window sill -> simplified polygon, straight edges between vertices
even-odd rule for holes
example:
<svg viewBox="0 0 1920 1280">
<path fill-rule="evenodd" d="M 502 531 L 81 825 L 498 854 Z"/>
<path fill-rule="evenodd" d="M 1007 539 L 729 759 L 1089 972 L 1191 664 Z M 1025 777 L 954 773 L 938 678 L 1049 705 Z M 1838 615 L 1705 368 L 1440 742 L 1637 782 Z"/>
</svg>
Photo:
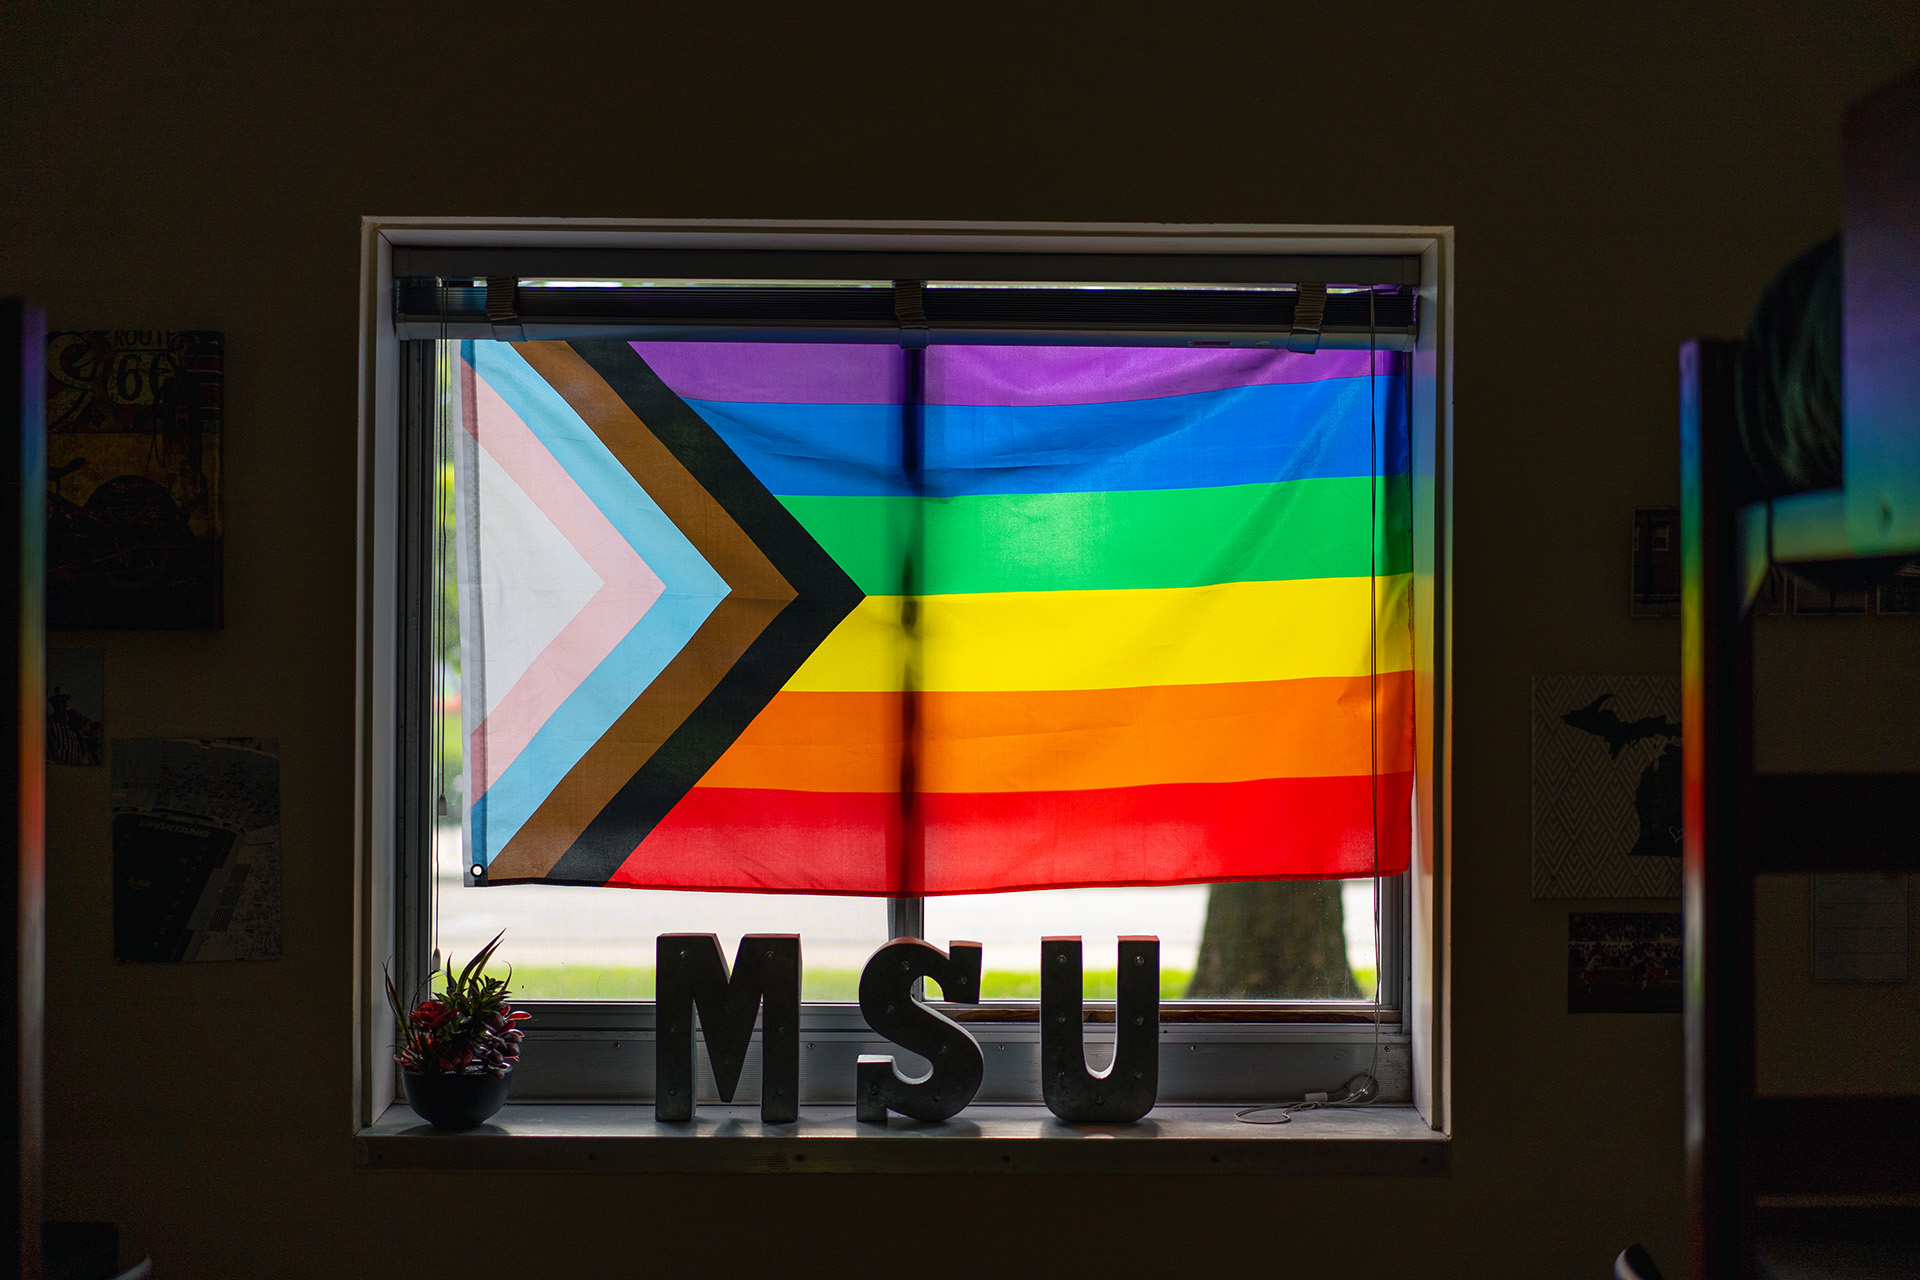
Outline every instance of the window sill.
<svg viewBox="0 0 1920 1280">
<path fill-rule="evenodd" d="M 1134 1125 L 1065 1126 L 1039 1105 L 979 1105 L 946 1124 L 927 1125 L 895 1117 L 885 1128 L 858 1124 L 847 1107 L 807 1106 L 796 1125 L 762 1125 L 755 1106 L 702 1105 L 697 1121 L 683 1124 L 656 1123 L 649 1106 L 609 1104 L 512 1104 L 487 1125 L 458 1134 L 434 1130 L 398 1104 L 356 1135 L 356 1163 L 369 1168 L 455 1170 L 603 1170 L 615 1172 L 928 1173 L 1113 1173 L 1446 1174 L 1450 1168 L 1450 1141 L 1427 1126 L 1412 1107 L 1392 1106 L 1302 1112 L 1285 1125 L 1252 1125 L 1237 1121 L 1232 1106 L 1167 1106 Z"/>
</svg>

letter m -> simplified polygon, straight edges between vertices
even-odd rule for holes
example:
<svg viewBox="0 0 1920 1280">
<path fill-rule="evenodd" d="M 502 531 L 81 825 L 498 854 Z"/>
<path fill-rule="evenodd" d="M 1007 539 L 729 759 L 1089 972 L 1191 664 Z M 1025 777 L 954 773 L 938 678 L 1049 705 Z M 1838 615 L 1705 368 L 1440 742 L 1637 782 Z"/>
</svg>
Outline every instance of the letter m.
<svg viewBox="0 0 1920 1280">
<path fill-rule="evenodd" d="M 716 935 L 683 933 L 657 936 L 655 1019 L 656 1045 L 655 1109 L 659 1121 L 692 1120 L 696 1101 L 693 1031 L 695 1009 L 721 1101 L 732 1101 L 752 1040 L 753 1025 L 764 1001 L 761 1116 L 765 1123 L 790 1123 L 798 1119 L 798 1073 L 801 976 L 799 935 L 792 934 L 749 934 L 742 937 L 731 974 Z"/>
</svg>

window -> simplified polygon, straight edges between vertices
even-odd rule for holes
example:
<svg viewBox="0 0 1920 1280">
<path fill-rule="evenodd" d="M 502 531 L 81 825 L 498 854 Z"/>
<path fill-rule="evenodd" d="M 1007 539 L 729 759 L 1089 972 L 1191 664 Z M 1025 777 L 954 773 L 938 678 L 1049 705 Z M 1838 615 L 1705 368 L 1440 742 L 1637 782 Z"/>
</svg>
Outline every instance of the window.
<svg viewBox="0 0 1920 1280">
<path fill-rule="evenodd" d="M 1416 843 L 1414 509 L 1409 463 L 1417 257 L 545 251 L 398 250 L 394 326 L 403 343 L 398 500 L 397 752 L 395 958 L 412 975 L 507 928 L 502 954 L 537 1015 L 515 1088 L 518 1098 L 644 1098 L 650 1093 L 652 938 L 683 931 L 802 935 L 809 1101 L 850 1096 L 853 1055 L 880 1048 L 849 1001 L 864 957 L 892 935 L 986 944 L 985 1001 L 965 1015 L 992 1052 L 981 1100 L 1033 1100 L 1038 954 L 1043 933 L 1086 936 L 1089 1002 L 1097 1010 L 1119 933 L 1161 936 L 1164 1010 L 1164 1101 L 1292 1098 L 1371 1070 L 1389 1101 L 1412 1096 L 1407 1020 L 1415 968 L 1408 863 Z"/>
</svg>

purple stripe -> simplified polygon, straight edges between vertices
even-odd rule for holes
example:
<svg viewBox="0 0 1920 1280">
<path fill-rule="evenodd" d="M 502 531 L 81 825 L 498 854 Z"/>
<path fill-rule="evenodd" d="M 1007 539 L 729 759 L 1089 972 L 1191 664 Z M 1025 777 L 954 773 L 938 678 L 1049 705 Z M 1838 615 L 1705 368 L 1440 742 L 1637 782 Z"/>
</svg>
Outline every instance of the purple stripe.
<svg viewBox="0 0 1920 1280">
<path fill-rule="evenodd" d="M 1106 403 L 1187 395 L 1248 386 L 1306 383 L 1366 376 L 1368 352 L 1331 350 L 1310 355 L 1271 350 L 1116 347 L 953 346 L 929 348 L 926 370 L 927 400 L 930 404 L 982 406 L 1033 406 Z M 1377 352 L 1377 373 L 1394 372 L 1393 353 Z"/>
<path fill-rule="evenodd" d="M 900 349 L 890 345 L 845 343 L 836 344 L 636 341 L 630 345 L 677 396 L 689 400 L 770 403 L 836 404 L 899 404 L 905 393 L 904 365 Z"/>
<path fill-rule="evenodd" d="M 926 355 L 926 403 L 971 406 L 1033 406 L 1108 403 L 1186 395 L 1254 385 L 1296 384 L 1366 376 L 1368 352 L 1324 351 L 1309 355 L 1273 350 L 1109 347 L 933 346 Z M 903 352 L 888 345 L 698 342 L 633 342 L 634 349 L 676 394 L 688 400 L 796 404 L 896 404 L 905 393 Z M 1399 370 L 1397 352 L 1375 352 L 1375 371 L 1384 375 Z"/>
</svg>

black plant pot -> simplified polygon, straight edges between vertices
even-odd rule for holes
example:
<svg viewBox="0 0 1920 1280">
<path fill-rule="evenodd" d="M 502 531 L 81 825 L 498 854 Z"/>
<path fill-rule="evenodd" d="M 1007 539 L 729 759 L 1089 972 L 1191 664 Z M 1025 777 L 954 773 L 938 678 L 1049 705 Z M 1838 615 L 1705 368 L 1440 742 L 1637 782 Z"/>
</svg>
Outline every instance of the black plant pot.
<svg viewBox="0 0 1920 1280">
<path fill-rule="evenodd" d="M 483 1124 L 500 1110 L 507 1098 L 511 1080 L 511 1068 L 505 1076 L 403 1072 L 405 1090 L 409 1104 L 419 1117 L 437 1127 L 452 1129 L 470 1129 Z"/>
</svg>

